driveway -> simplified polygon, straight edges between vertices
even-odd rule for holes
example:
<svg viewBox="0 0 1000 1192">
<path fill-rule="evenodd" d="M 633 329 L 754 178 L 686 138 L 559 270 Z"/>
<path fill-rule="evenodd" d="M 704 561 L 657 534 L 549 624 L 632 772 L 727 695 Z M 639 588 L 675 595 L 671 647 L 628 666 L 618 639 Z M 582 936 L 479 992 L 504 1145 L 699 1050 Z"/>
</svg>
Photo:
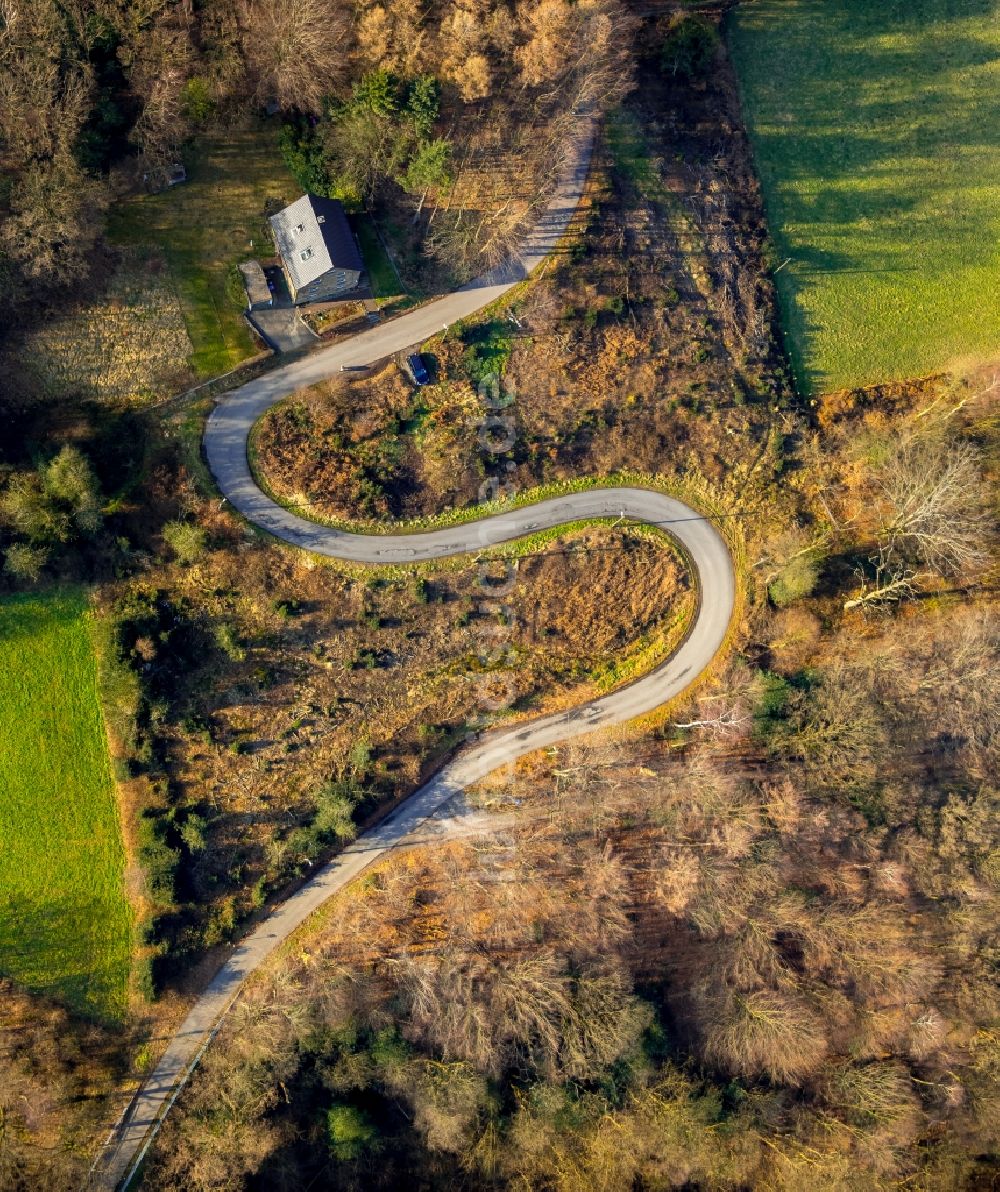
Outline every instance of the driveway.
<svg viewBox="0 0 1000 1192">
<path fill-rule="evenodd" d="M 460 749 L 437 775 L 396 808 L 386 819 L 352 843 L 274 910 L 237 947 L 196 1002 L 125 1115 L 98 1167 L 100 1183 L 114 1189 L 137 1168 L 160 1122 L 245 981 L 312 912 L 391 848 L 415 839 L 422 825 L 469 785 L 527 753 L 642 716 L 683 692 L 713 660 L 727 633 L 735 602 L 735 578 L 728 548 L 713 524 L 683 503 L 662 493 L 636 488 L 595 488 L 501 513 L 475 522 L 425 533 L 355 535 L 306 521 L 271 501 L 255 484 L 247 459 L 247 439 L 256 418 L 288 393 L 338 373 L 344 365 L 368 365 L 423 342 L 445 326 L 492 303 L 556 249 L 584 189 L 594 134 L 594 120 L 582 113 L 570 141 L 555 195 L 515 259 L 456 292 L 390 322 L 262 376 L 223 397 L 208 421 L 204 443 L 208 462 L 222 492 L 241 514 L 285 541 L 317 553 L 363 563 L 408 563 L 475 551 L 582 518 L 627 518 L 665 528 L 682 544 L 694 570 L 701 602 L 689 636 L 671 658 L 632 684 L 575 709 L 490 733 Z"/>
<path fill-rule="evenodd" d="M 289 352 L 312 345 L 317 337 L 302 319 L 292 302 L 282 270 L 276 266 L 268 266 L 264 271 L 273 292 L 272 308 L 247 312 L 247 318 L 256 328 L 267 344 L 279 353 Z"/>
</svg>

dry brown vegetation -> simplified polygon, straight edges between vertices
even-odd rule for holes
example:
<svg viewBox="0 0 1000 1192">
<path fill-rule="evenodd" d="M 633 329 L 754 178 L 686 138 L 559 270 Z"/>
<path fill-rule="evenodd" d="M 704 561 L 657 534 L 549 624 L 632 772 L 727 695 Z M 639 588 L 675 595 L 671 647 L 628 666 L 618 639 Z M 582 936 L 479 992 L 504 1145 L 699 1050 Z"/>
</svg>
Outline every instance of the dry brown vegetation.
<svg viewBox="0 0 1000 1192">
<path fill-rule="evenodd" d="M 190 672 L 161 732 L 172 806 L 206 821 L 208 847 L 194 853 L 171 834 L 195 882 L 193 902 L 213 901 L 220 919 L 207 933 L 214 941 L 261 895 L 250 890 L 260 876 L 286 873 L 312 856 L 297 829 L 315 805 L 316 791 L 330 778 L 395 795 L 413 787 L 424 763 L 465 733 L 475 694 L 460 676 L 475 671 L 478 628 L 470 575 L 368 582 L 246 544 L 233 550 L 232 523 L 217 515 L 208 526 L 216 547 L 194 564 L 144 577 L 147 587 L 161 586 L 215 645 Z M 750 299 L 736 311 L 727 296 L 742 293 L 767 310 L 753 189 L 741 140 L 731 137 L 730 152 L 676 173 L 699 194 L 696 211 L 739 177 L 747 212 L 728 211 L 725 243 L 694 242 L 690 219 L 678 226 L 675 201 L 620 148 L 618 165 L 605 153 L 583 244 L 532 287 L 517 308 L 525 333 L 513 336 L 505 375 L 517 392 L 518 443 L 511 454 L 513 483 L 527 485 L 627 468 L 657 471 L 706 487 L 756 535 L 775 518 L 787 525 L 786 499 L 774 481 L 784 463 L 779 418 L 792 431 L 796 419 L 775 408 L 784 398 L 766 318 L 756 339 L 748 334 Z M 348 520 L 426 515 L 473 502 L 482 478 L 482 454 L 473 427 L 479 403 L 467 372 L 482 340 L 475 328 L 442 344 L 436 360 L 442 382 L 415 394 L 393 367 L 365 384 L 329 383 L 280 407 L 265 419 L 254 439 L 255 461 L 266 484 L 295 507 Z M 651 567 L 657 547 L 627 543 L 617 534 L 581 556 L 558 554 L 521 566 L 514 621 L 535 643 L 517 641 L 515 708 L 525 713 L 554 702 L 580 701 L 595 690 L 587 674 L 610 681 L 624 659 L 626 640 L 649 638 L 678 580 Z M 628 126 L 662 146 L 654 161 L 704 160 L 704 149 L 727 123 L 732 94 L 724 89 L 697 97 L 681 123 L 657 121 L 648 112 L 668 98 L 653 73 Z M 738 240 L 745 272 L 732 276 L 727 250 Z"/>
<path fill-rule="evenodd" d="M 469 424 L 482 410 L 470 372 L 470 359 L 484 340 L 513 395 L 517 434 L 510 483 L 515 489 L 623 470 L 662 474 L 710 487 L 754 521 L 780 496 L 773 483 L 782 466 L 785 439 L 797 423 L 777 408 L 787 395 L 771 330 L 771 288 L 763 267 L 764 232 L 745 141 L 736 129 L 735 97 L 726 80 L 698 94 L 672 88 L 651 68 L 643 71 L 636 95 L 606 129 L 578 238 L 513 305 L 519 327 L 500 314 L 485 326 L 461 329 L 432 346 L 439 383 L 416 394 L 392 369 L 369 382 L 327 384 L 271 411 L 257 431 L 255 460 L 262 479 L 283 499 L 332 517 L 419 516 L 475 502 L 482 477 L 482 454 Z"/>
<path fill-rule="evenodd" d="M 572 109 L 589 105 L 602 111 L 626 94 L 633 82 L 632 47 L 639 22 L 618 0 L 590 0 L 577 4 L 554 0 L 536 6 L 459 2 L 441 4 L 432 14 L 414 4 L 365 3 L 360 8 L 356 26 L 355 60 L 359 71 L 388 71 L 405 80 L 429 73 L 444 83 L 439 128 L 452 145 L 447 182 L 411 195 L 389 181 L 377 190 L 379 216 L 396 247 L 404 273 L 426 284 L 447 276 L 467 278 L 504 258 L 532 221 L 549 194 L 559 166 Z"/>
<path fill-rule="evenodd" d="M 64 1192 L 81 1187 L 87 1175 L 87 1155 L 106 1115 L 105 1099 L 118 1078 L 120 1038 L 109 1031 L 72 1018 L 63 1008 L 17 990 L 9 981 L 0 980 L 0 1188 L 14 1190 L 42 1189 Z"/>
<path fill-rule="evenodd" d="M 161 817 L 154 847 L 146 862 L 174 865 L 174 874 L 153 879 L 152 903 L 160 905 L 161 943 L 171 942 L 166 964 L 228 937 L 271 888 L 308 867 L 325 841 L 302 828 L 317 822 L 332 782 L 364 821 L 380 805 L 412 790 L 428 767 L 480 722 L 483 691 L 500 684 L 511 714 L 524 715 L 580 701 L 628 674 L 632 659 L 662 657 L 685 630 L 694 607 L 689 577 L 666 542 L 629 531 L 593 528 L 532 545 L 516 563 L 516 583 L 502 608 L 484 591 L 478 567 L 464 562 L 419 574 L 357 575 L 242 537 L 233 522 L 200 509 L 203 524 L 211 526 L 212 540 L 193 558 L 145 570 L 141 581 L 104 589 L 124 664 L 140 675 L 149 700 L 134 753 L 146 774 L 135 793 L 146 817 Z"/>
<path fill-rule="evenodd" d="M 805 658 L 824 678 L 779 712 L 763 678 L 735 665 L 703 699 L 745 700 L 747 723 L 734 733 L 667 733 L 658 741 L 568 747 L 484 788 L 481 801 L 506 810 L 492 837 L 420 849 L 389 860 L 334 904 L 246 995 L 160 1146 L 151 1186 L 208 1186 L 244 1187 L 242 1171 L 285 1183 L 323 1177 L 338 1187 L 388 1187 L 417 1161 L 427 1185 L 628 1189 L 634 1182 L 721 1187 L 896 1187 L 909 1178 L 930 1189 L 975 1186 L 989 1172 L 974 1159 L 997 1144 L 997 994 L 992 974 L 998 871 L 996 699 L 991 687 L 954 676 L 996 674 L 1000 642 L 984 610 L 927 611 L 873 627 L 864 654 L 851 653 L 844 676 L 845 639 L 834 632 L 814 638 Z M 844 718 L 876 719 L 892 768 L 872 773 L 850 748 L 840 778 L 808 764 L 814 709 L 827 700 Z M 358 1105 L 378 1127 L 384 1149 L 337 1162 L 316 1124 L 319 1106 Z"/>
<path fill-rule="evenodd" d="M 192 352 L 178 300 L 163 262 L 125 254 L 114 267 L 100 300 L 82 304 L 45 322 L 25 336 L 15 356 L 2 357 L 8 367 L 26 369 L 36 382 L 20 384 L 47 398 L 83 397 L 113 406 L 135 404 L 184 387 L 192 377 L 185 363 Z"/>
<path fill-rule="evenodd" d="M 756 271 L 759 230 L 739 136 L 712 157 L 697 136 L 719 137 L 732 96 L 723 85 L 661 125 L 635 101 L 633 118 L 663 145 L 652 176 L 616 165 L 594 191 L 601 210 L 579 248 L 517 301 L 520 333 L 493 324 L 438 345 L 438 385 L 415 396 L 391 371 L 371 383 L 302 395 L 269 418 L 257 439 L 258 467 L 283 497 L 336 517 L 426 514 L 472 501 L 481 476 L 462 429 L 475 414 L 475 345 L 496 346 L 517 400 L 516 482 L 520 487 L 628 467 L 699 483 L 739 521 L 753 577 L 738 656 L 656 735 L 566 749 L 484 784 L 478 803 L 503 812 L 490 836 L 393 857 L 329 908 L 247 995 L 157 1150 L 153 1187 L 292 1185 L 319 1178 L 337 1187 L 392 1187 L 417 1172 L 427 1187 L 606 1188 L 654 1186 L 947 1189 L 985 1185 L 997 1139 L 997 1001 L 993 972 L 997 883 L 997 637 L 989 594 L 998 434 L 989 376 L 941 377 L 899 389 L 831 395 L 810 418 L 790 408 L 769 357 L 768 286 Z M 872 557 L 914 573 L 892 599 L 856 599 L 877 580 Z M 673 185 L 689 194 L 682 212 L 663 199 Z M 336 1125 L 347 1119 L 360 1132 L 347 1150 Z"/>
</svg>

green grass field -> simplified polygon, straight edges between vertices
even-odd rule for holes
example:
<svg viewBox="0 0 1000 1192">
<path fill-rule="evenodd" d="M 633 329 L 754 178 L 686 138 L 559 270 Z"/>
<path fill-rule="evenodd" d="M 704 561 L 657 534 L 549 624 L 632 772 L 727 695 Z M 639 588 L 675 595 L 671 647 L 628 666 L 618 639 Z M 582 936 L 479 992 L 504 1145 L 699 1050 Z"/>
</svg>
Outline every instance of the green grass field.
<svg viewBox="0 0 1000 1192">
<path fill-rule="evenodd" d="M 28 989 L 57 997 L 76 1010 L 101 1018 L 120 1017 L 126 1008 L 133 917 L 124 891 L 124 854 L 96 682 L 96 665 L 89 628 L 90 613 L 84 593 L 71 589 L 40 595 L 4 598 L 0 603 L 0 913 L 0 972 Z"/>
<path fill-rule="evenodd" d="M 422 295 L 414 288 L 404 284 L 379 234 L 379 230 L 370 214 L 363 212 L 352 216 L 352 223 L 356 232 L 365 266 L 368 282 L 382 312 L 386 315 L 396 315 L 416 305 Z M 388 234 L 392 243 L 393 227 L 381 226 L 382 234 Z M 398 252 L 400 238 L 397 231 L 395 239 Z"/>
<path fill-rule="evenodd" d="M 403 291 L 398 275 L 381 242 L 370 216 L 363 214 L 352 217 L 354 223 L 372 290 L 375 296 L 380 299 L 388 299 L 400 295 Z"/>
<path fill-rule="evenodd" d="M 790 354 L 801 386 L 811 392 L 911 377 L 1000 352 L 1000 0 L 756 0 L 736 7 L 728 29 L 777 255 L 779 292 Z"/>
<path fill-rule="evenodd" d="M 277 145 L 277 127 L 268 125 L 244 131 L 224 130 L 203 135 L 188 156 L 188 182 L 157 194 L 133 196 L 112 209 L 108 233 L 117 243 L 162 251 L 166 256 L 193 347 L 191 363 L 198 376 L 209 377 L 227 371 L 255 352 L 255 344 L 242 314 L 246 298 L 233 270 L 238 263 L 254 256 L 273 256 L 274 250 L 264 211 L 268 199 L 284 205 L 299 196 L 301 189 L 286 168 Z"/>
</svg>

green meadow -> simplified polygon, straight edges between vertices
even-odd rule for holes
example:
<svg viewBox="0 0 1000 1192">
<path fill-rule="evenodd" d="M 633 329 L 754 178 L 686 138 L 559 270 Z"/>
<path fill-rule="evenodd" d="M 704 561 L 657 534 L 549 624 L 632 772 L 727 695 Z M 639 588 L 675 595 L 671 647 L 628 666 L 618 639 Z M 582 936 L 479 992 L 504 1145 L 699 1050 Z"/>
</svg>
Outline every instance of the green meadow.
<svg viewBox="0 0 1000 1192">
<path fill-rule="evenodd" d="M 778 288 L 789 351 L 801 388 L 812 393 L 915 376 L 1000 352 L 1000 0 L 758 0 L 735 7 L 728 30 L 775 248 Z"/>
<path fill-rule="evenodd" d="M 0 947 L 0 973 L 32 991 L 53 996 L 78 1011 L 99 1018 L 121 1017 L 126 1008 L 133 920 L 124 890 L 124 853 L 98 692 L 88 603 L 82 590 L 63 589 L 40 595 L 6 597 L 0 600 Z"/>
</svg>

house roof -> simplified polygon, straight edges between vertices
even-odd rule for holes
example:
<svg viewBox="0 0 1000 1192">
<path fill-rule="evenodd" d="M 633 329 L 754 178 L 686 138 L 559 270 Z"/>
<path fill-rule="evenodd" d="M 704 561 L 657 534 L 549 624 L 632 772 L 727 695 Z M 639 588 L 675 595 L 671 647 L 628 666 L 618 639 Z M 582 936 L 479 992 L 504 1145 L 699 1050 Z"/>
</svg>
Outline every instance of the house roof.
<svg viewBox="0 0 1000 1192">
<path fill-rule="evenodd" d="M 278 250 L 296 292 L 332 269 L 363 271 L 364 266 L 357 245 L 340 202 L 314 195 L 306 194 L 270 218 Z"/>
</svg>

